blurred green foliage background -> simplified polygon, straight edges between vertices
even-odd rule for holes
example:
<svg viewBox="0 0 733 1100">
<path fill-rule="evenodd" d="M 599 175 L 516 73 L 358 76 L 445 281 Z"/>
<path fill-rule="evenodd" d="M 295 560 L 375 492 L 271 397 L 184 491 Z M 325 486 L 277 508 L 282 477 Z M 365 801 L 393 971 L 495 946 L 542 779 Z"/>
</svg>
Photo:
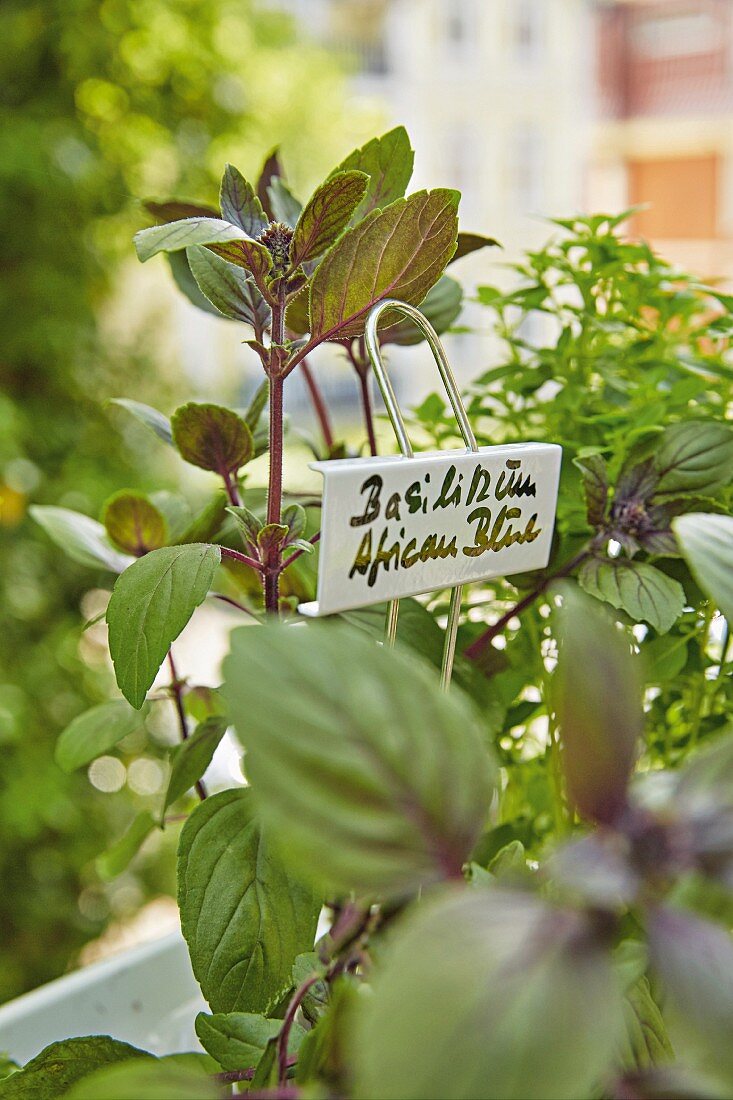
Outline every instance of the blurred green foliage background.
<svg viewBox="0 0 733 1100">
<path fill-rule="evenodd" d="M 120 349 L 104 338 L 103 317 L 115 298 L 125 263 L 132 262 L 131 234 L 146 222 L 138 200 L 175 194 L 211 202 L 225 160 L 252 174 L 273 146 L 281 144 L 295 183 L 307 187 L 373 128 L 370 110 L 350 104 L 335 57 L 299 40 L 286 16 L 243 0 L 6 0 L 0 5 L 0 216 L 5 240 L 0 257 L 0 599 L 3 623 L 0 638 L 0 1002 L 65 970 L 83 944 L 100 933 L 106 923 L 168 886 L 164 861 L 151 864 L 115 908 L 94 874 L 94 858 L 129 818 L 129 791 L 111 795 L 93 791 L 84 775 L 64 776 L 52 760 L 55 737 L 72 716 L 105 697 L 110 682 L 104 663 L 84 661 L 81 621 L 94 610 L 79 604 L 90 583 L 90 572 L 67 561 L 26 517 L 29 501 L 59 504 L 98 515 L 104 499 L 119 487 L 160 485 L 160 469 L 149 475 L 145 434 L 132 454 L 118 432 L 119 420 L 102 407 L 106 397 L 125 394 L 169 409 L 185 392 L 172 364 L 161 361 L 153 333 L 130 322 L 134 337 Z"/>
</svg>

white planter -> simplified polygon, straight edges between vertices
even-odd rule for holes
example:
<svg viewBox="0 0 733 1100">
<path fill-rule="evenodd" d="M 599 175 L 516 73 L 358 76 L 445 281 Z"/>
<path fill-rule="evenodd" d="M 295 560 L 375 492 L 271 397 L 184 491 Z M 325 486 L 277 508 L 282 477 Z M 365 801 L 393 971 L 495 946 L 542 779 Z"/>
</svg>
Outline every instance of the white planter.
<svg viewBox="0 0 733 1100">
<path fill-rule="evenodd" d="M 186 944 L 178 932 L 126 951 L 65 976 L 0 1007 L 0 1048 L 20 1063 L 26 1062 L 51 1042 L 70 1037 L 97 1034 L 107 1034 L 160 1055 L 201 1049 L 194 1031 L 194 1015 L 207 1007 L 192 973 Z"/>
</svg>

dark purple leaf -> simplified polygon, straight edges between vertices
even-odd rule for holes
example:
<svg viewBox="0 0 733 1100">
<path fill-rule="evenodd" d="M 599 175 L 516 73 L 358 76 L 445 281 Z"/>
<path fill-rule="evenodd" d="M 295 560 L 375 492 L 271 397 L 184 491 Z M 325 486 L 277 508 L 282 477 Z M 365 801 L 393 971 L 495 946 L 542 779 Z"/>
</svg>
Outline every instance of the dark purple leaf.
<svg viewBox="0 0 733 1100">
<path fill-rule="evenodd" d="M 641 693 L 637 661 L 632 657 L 627 637 L 590 601 L 572 587 L 563 588 L 563 605 L 561 615 L 561 642 L 555 679 L 555 704 L 564 748 L 563 761 L 569 799 L 582 817 L 605 823 L 614 823 L 627 805 L 627 785 L 634 762 L 642 726 Z"/>
</svg>

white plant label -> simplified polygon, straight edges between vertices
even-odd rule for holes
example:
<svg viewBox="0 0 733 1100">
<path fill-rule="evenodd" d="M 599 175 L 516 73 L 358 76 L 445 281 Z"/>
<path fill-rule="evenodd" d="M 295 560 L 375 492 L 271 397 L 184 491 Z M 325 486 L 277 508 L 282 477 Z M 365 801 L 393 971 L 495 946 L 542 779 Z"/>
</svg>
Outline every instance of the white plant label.
<svg viewBox="0 0 733 1100">
<path fill-rule="evenodd" d="M 525 443 L 481 448 L 476 452 L 462 450 L 422 453 L 413 458 L 397 456 L 324 461 L 310 466 L 324 475 L 317 602 L 300 606 L 304 615 L 320 616 L 438 589 L 543 568 L 548 562 L 553 534 L 562 448 L 554 444 Z"/>
</svg>

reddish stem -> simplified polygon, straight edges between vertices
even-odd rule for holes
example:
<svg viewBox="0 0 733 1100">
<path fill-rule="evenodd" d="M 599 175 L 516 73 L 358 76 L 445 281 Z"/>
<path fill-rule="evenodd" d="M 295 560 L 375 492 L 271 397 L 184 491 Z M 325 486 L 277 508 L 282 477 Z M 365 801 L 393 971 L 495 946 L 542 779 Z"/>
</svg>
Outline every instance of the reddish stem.
<svg viewBox="0 0 733 1100">
<path fill-rule="evenodd" d="M 287 1050 L 290 1033 L 298 1010 L 304 998 L 310 989 L 314 985 L 321 979 L 321 975 L 316 973 L 304 980 L 296 991 L 288 1006 L 278 1038 L 277 1045 L 278 1071 L 279 1085 L 285 1085 L 287 1078 L 288 1063 Z"/>
<path fill-rule="evenodd" d="M 334 444 L 334 439 L 328 411 L 323 395 L 307 361 L 305 358 L 300 365 L 301 369 L 311 400 L 313 407 L 323 438 L 327 453 L 331 454 Z"/>
<path fill-rule="evenodd" d="M 362 367 L 358 372 L 360 385 L 362 406 L 370 453 L 373 457 L 378 454 L 377 444 L 374 426 L 373 413 L 369 381 L 369 373 L 368 368 Z"/>
<path fill-rule="evenodd" d="M 544 578 L 536 588 L 532 590 L 465 649 L 465 656 L 472 660 L 478 659 L 490 644 L 492 640 L 502 632 L 510 620 L 524 611 L 541 595 L 546 591 L 553 582 L 566 576 L 589 556 L 589 548 L 584 548 L 554 573 Z"/>
<path fill-rule="evenodd" d="M 263 567 L 261 563 L 250 557 L 223 545 L 219 545 L 220 552 L 224 556 L 240 562 L 262 573 Z"/>
<path fill-rule="evenodd" d="M 183 703 L 182 681 L 179 679 L 172 652 L 170 649 L 168 655 L 168 662 L 171 675 L 171 689 L 177 713 L 182 741 L 186 741 L 189 736 L 188 723 Z M 199 779 L 195 785 L 197 793 L 202 801 L 206 799 L 207 793 L 203 781 Z"/>
</svg>

